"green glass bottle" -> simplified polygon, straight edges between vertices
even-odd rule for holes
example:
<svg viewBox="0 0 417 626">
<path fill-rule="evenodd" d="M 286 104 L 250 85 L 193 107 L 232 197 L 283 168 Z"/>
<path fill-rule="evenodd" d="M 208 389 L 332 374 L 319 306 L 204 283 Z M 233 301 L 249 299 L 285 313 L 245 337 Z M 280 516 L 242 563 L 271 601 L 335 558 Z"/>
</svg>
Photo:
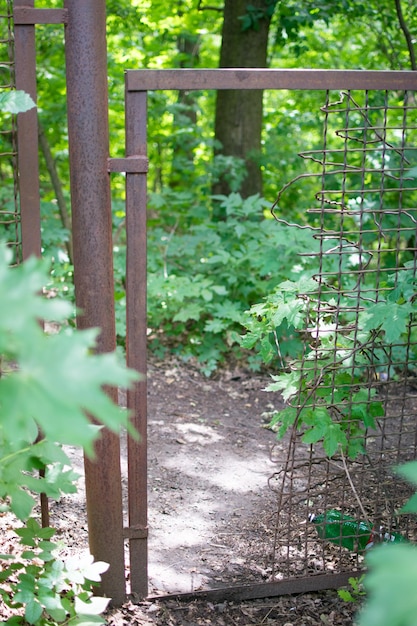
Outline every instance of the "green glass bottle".
<svg viewBox="0 0 417 626">
<path fill-rule="evenodd" d="M 359 552 L 363 552 L 373 540 L 372 526 L 367 522 L 358 520 L 335 509 L 332 509 L 323 514 L 315 515 L 311 515 L 310 519 L 315 525 L 317 533 L 321 539 L 325 539 L 337 545 L 341 545 L 351 551 Z"/>
<path fill-rule="evenodd" d="M 309 520 L 314 523 L 319 537 L 346 548 L 351 551 L 360 553 L 371 547 L 376 543 L 401 543 L 409 541 L 399 533 L 395 532 L 388 533 L 381 530 L 378 533 L 368 521 L 358 520 L 335 509 L 330 509 L 326 513 L 317 515 L 313 514 L 309 516 Z"/>
</svg>

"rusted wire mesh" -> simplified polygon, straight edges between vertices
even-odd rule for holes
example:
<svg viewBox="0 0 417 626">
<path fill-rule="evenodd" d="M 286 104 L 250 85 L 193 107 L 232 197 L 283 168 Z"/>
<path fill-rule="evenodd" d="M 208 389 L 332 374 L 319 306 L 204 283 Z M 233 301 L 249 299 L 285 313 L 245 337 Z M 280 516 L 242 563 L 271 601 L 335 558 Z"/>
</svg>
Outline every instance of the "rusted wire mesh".
<svg viewBox="0 0 417 626">
<path fill-rule="evenodd" d="M 0 240 L 7 241 L 14 254 L 13 262 L 17 263 L 21 261 L 21 255 L 20 214 L 18 200 L 17 156 L 16 139 L 16 120 L 14 115 L 0 113 L 0 204 Z M 15 89 L 13 23 L 12 17 L 13 11 L 13 0 L 0 0 L 0 91 Z"/>
<path fill-rule="evenodd" d="M 416 312 L 417 115 L 416 94 L 412 92 L 329 92 L 322 110 L 324 119 L 323 148 L 302 154 L 320 188 L 307 214 L 319 251 L 306 255 L 316 268 L 304 291 L 298 294 L 304 313 L 303 327 L 297 331 L 303 339 L 304 354 L 293 363 L 286 375 L 293 385 L 286 410 L 280 415 L 278 426 L 285 430 L 288 444 L 286 455 L 276 458 L 278 469 L 270 483 L 277 493 L 277 512 L 275 517 L 274 574 L 276 578 L 351 570 L 360 567 L 364 552 L 360 535 L 352 538 L 352 551 L 342 546 L 341 533 L 333 544 L 323 537 L 325 525 L 318 527 L 311 519 L 312 515 L 328 515 L 330 511 L 363 521 L 373 529 L 371 538 L 374 542 L 401 537 L 416 538 L 416 522 L 408 515 L 397 513 L 410 495 L 410 488 L 395 473 L 395 465 L 416 457 L 417 431 L 417 331 Z M 285 191 L 291 185 L 303 182 L 305 174 L 282 188 L 276 204 L 284 207 Z"/>
</svg>

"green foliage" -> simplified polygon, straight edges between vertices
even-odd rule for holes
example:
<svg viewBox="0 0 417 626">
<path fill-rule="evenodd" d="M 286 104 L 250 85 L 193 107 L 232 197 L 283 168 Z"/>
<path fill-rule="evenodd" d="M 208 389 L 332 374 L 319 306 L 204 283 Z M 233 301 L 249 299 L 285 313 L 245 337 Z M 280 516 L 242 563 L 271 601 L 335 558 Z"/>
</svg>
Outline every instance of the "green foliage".
<svg viewBox="0 0 417 626">
<path fill-rule="evenodd" d="M 19 518 L 25 519 L 30 515 L 34 498 L 26 491 L 44 492 L 51 497 L 58 497 L 60 490 L 70 490 L 74 478 L 71 472 L 54 470 L 55 464 L 62 466 L 69 463 L 59 444 L 84 446 L 88 454 L 92 455 L 94 439 L 98 436 L 98 428 L 91 423 L 92 417 L 115 431 L 128 422 L 125 416 L 103 390 L 103 384 L 127 386 L 135 379 L 135 375 L 121 367 L 113 354 L 96 355 L 92 353 L 97 330 L 80 331 L 67 328 L 57 334 L 46 335 L 38 322 L 42 319 L 63 322 L 72 309 L 69 304 L 57 299 L 48 300 L 38 295 L 46 281 L 46 266 L 33 258 L 17 268 L 9 269 L 6 264 L 10 255 L 1 247 L 0 252 L 0 299 L 8 305 L 0 310 L 0 342 L 1 366 L 0 389 L 0 499 L 7 498 L 11 509 Z M 45 466 L 52 466 L 44 478 L 34 478 L 31 472 Z M 38 432 L 43 436 L 38 440 Z"/>
<path fill-rule="evenodd" d="M 415 626 L 417 622 L 417 598 L 415 592 L 417 581 L 417 546 L 410 544 L 389 545 L 389 544 L 374 549 L 367 554 L 366 560 L 369 570 L 365 577 L 365 589 L 368 595 L 364 608 L 358 615 L 358 626 Z M 397 468 L 397 473 L 416 486 L 417 484 L 417 462 L 413 461 Z M 417 513 L 417 502 L 416 493 L 401 510 L 402 513 Z"/>
<path fill-rule="evenodd" d="M 374 388 L 362 384 L 374 378 L 383 355 L 390 353 L 393 371 L 390 375 L 395 376 L 395 351 L 391 348 L 406 337 L 414 307 L 415 280 L 413 265 L 409 263 L 399 276 L 389 275 L 386 282 L 388 295 L 372 306 L 368 305 L 356 318 L 349 314 L 348 301 L 322 297 L 318 306 L 317 282 L 313 279 L 304 277 L 297 282 L 284 281 L 261 303 L 253 306 L 247 314 L 245 324 L 248 333 L 241 338 L 241 344 L 247 348 L 257 347 L 262 358 L 268 363 L 280 351 L 279 337 L 283 326 L 286 332 L 297 333 L 304 341 L 303 352 L 288 363 L 288 370 L 272 376 L 273 382 L 267 387 L 268 391 L 279 391 L 289 406 L 273 415 L 270 426 L 282 437 L 293 425 L 304 433 L 302 439 L 307 445 L 322 442 L 326 455 L 331 457 L 340 449 L 352 459 L 362 452 L 366 430 L 376 428 L 376 419 L 383 416 L 383 406 Z M 400 350 L 398 367 L 402 367 L 403 357 Z"/>
<path fill-rule="evenodd" d="M 274 288 L 279 281 L 288 276 L 293 277 L 308 264 L 299 260 L 298 251 L 317 249 L 317 243 L 308 232 L 284 226 L 278 228 L 264 211 L 270 204 L 256 196 L 245 199 L 235 193 L 228 196 L 221 196 L 214 199 L 224 213 L 226 219 L 217 221 L 210 219 L 210 210 L 203 206 L 190 208 L 181 215 L 177 211 L 177 222 L 167 231 L 156 218 L 149 234 L 148 273 L 148 321 L 151 349 L 161 356 L 169 349 L 186 359 L 193 357 L 199 361 L 207 375 L 227 358 L 239 359 L 248 354 L 247 349 L 253 346 L 237 343 L 244 311 Z M 123 275 L 121 270 L 116 289 L 119 302 L 124 302 Z M 259 368 L 262 359 L 254 357 L 251 365 Z M 123 341 L 123 317 L 119 326 L 120 337 Z M 295 346 L 287 342 L 287 349 L 295 350 Z M 118 267 L 123 267 L 123 261 L 116 261 Z M 169 196 L 172 205 L 174 193 Z M 118 256 L 124 253 L 120 249 Z"/>
<path fill-rule="evenodd" d="M 137 374 L 120 365 L 114 354 L 94 354 L 96 330 L 78 331 L 66 326 L 65 321 L 73 306 L 59 299 L 48 299 L 40 293 L 48 279 L 46 263 L 33 258 L 14 268 L 8 268 L 11 252 L 2 245 L 0 249 L 0 300 L 8 305 L 0 309 L 0 510 L 10 512 L 27 524 L 16 531 L 24 548 L 19 556 L 1 555 L 0 594 L 5 604 L 15 615 L 6 621 L 7 625 L 28 624 L 39 626 L 66 624 L 87 626 L 104 622 L 98 615 L 107 607 L 107 599 L 92 597 L 91 582 L 98 582 L 106 566 L 100 563 L 93 563 L 90 557 L 84 562 L 61 561 L 56 552 L 57 546 L 50 541 L 54 531 L 49 528 L 41 529 L 36 521 L 30 517 L 35 502 L 33 494 L 42 493 L 57 500 L 62 493 L 74 493 L 77 476 L 72 470 L 70 461 L 62 448 L 62 444 L 81 446 L 92 456 L 94 440 L 100 435 L 101 423 L 116 432 L 125 425 L 133 435 L 125 413 L 114 404 L 104 390 L 105 385 L 128 387 L 138 378 Z M 40 320 L 54 321 L 63 327 L 56 334 L 45 334 Z"/>
<path fill-rule="evenodd" d="M 376 548 L 367 555 L 367 564 L 371 568 L 365 579 L 365 588 L 369 595 L 369 599 L 362 613 L 359 614 L 359 626 L 413 626 L 417 624 L 416 618 L 417 612 L 417 598 L 415 592 L 417 581 L 417 547 L 412 545 L 400 545 L 384 546 Z"/>
<path fill-rule="evenodd" d="M 265 7 L 257 7 L 251 4 L 246 4 L 246 12 L 244 15 L 240 16 L 242 31 L 246 31 L 250 29 L 259 30 L 259 21 L 263 19 L 271 19 L 275 11 L 278 0 L 265 0 Z"/>
<path fill-rule="evenodd" d="M 343 601 L 351 603 L 356 603 L 362 599 L 366 594 L 363 586 L 365 575 L 358 577 L 350 577 L 348 580 L 351 589 L 338 589 L 338 595 Z"/>
<path fill-rule="evenodd" d="M 90 555 L 63 560 L 58 556 L 59 546 L 50 540 L 55 532 L 52 528 L 41 528 L 34 518 L 29 518 L 25 527 L 16 529 L 16 533 L 20 538 L 21 551 L 19 555 L 0 554 L 1 571 L 0 576 L 0 595 L 5 605 L 16 614 L 3 623 L 9 626 L 25 625 L 46 626 L 60 624 L 70 624 L 76 626 L 89 626 L 106 623 L 99 615 L 106 609 L 109 599 L 93 596 L 92 585 L 100 582 L 100 575 L 109 568 L 106 563 L 94 562 Z"/>
<path fill-rule="evenodd" d="M 417 488 L 417 461 L 411 461 L 397 468 L 398 475 L 412 484 L 414 488 Z M 406 514 L 417 514 L 417 494 L 415 493 L 401 509 L 399 513 Z"/>
</svg>

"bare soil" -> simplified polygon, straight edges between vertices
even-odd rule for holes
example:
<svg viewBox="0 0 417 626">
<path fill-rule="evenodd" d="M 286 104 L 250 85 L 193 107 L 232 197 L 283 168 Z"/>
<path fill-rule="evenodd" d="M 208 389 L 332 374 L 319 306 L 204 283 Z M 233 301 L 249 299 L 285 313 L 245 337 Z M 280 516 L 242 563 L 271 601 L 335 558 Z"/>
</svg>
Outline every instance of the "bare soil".
<svg viewBox="0 0 417 626">
<path fill-rule="evenodd" d="M 269 414 L 280 406 L 279 396 L 263 391 L 269 378 L 242 371 L 225 372 L 209 380 L 191 366 L 173 362 L 151 365 L 149 373 L 149 583 L 151 600 L 139 603 L 128 602 L 122 608 L 109 611 L 107 623 L 114 626 L 126 624 L 185 625 L 209 624 L 226 625 L 274 624 L 285 626 L 323 625 L 345 626 L 352 624 L 355 607 L 340 600 L 335 590 L 242 602 L 223 601 L 212 603 L 197 599 L 187 602 L 172 599 L 158 600 L 155 596 L 267 581 L 271 573 L 276 495 L 268 486 L 268 479 L 277 468 L 270 455 L 274 446 L 285 446 L 285 442 L 276 443 L 276 434 L 265 428 Z M 89 547 L 83 481 L 81 477 L 78 493 L 51 504 L 51 522 L 73 554 Z M 5 517 L 0 518 L 0 545 L 11 541 L 10 527 Z M 70 448 L 69 453 L 77 470 L 83 472 L 82 453 Z M 127 461 L 123 451 L 122 470 Z"/>
</svg>

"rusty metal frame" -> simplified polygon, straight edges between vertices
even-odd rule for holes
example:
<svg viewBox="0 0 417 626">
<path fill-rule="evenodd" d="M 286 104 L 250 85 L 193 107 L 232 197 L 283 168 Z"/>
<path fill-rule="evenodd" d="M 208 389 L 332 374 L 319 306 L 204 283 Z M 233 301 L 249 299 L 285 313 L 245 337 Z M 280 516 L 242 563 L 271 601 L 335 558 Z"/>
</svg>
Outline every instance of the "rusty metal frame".
<svg viewBox="0 0 417 626">
<path fill-rule="evenodd" d="M 128 172 L 129 159 L 136 159 L 138 165 L 146 154 L 146 92 L 152 90 L 286 89 L 297 90 L 340 90 L 344 89 L 379 90 L 417 89 L 417 73 L 407 71 L 303 70 L 226 69 L 204 70 L 182 69 L 178 70 L 130 70 L 126 72 L 126 160 L 118 164 Z M 146 172 L 142 170 L 136 174 L 130 173 L 126 175 L 127 215 L 127 323 L 128 363 L 141 371 L 145 371 L 146 332 L 146 258 L 139 258 L 146 251 Z M 129 523 L 138 525 L 142 540 L 135 549 L 131 551 L 132 593 L 141 598 L 147 595 L 146 518 L 146 449 L 131 443 L 129 450 L 129 497 L 136 497 L 136 502 L 128 504 L 135 513 Z M 359 575 L 356 571 L 289 579 L 281 582 L 209 590 L 188 594 L 173 594 L 169 597 L 188 601 L 199 598 L 215 601 L 226 598 L 242 600 L 339 587 L 346 583 L 350 575 Z M 129 405 L 135 417 L 135 424 L 146 439 L 146 402 L 145 383 L 142 392 L 134 394 Z"/>
</svg>

